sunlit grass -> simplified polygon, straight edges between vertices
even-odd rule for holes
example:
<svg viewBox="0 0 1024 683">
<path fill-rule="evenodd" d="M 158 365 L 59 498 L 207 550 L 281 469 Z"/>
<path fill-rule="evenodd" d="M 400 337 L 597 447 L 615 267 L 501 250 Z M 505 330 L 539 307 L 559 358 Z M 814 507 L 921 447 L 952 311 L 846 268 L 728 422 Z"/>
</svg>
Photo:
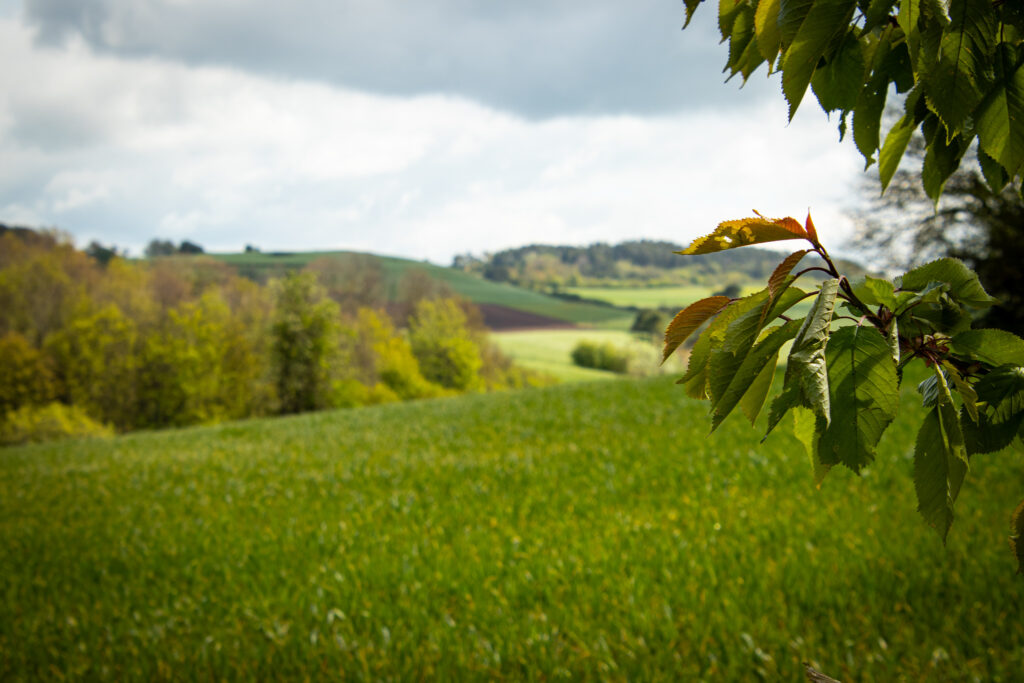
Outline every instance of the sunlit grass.
<svg viewBox="0 0 1024 683">
<path fill-rule="evenodd" d="M 877 465 L 861 479 L 839 469 L 816 491 L 806 458 L 791 438 L 775 434 L 764 444 L 737 416 L 707 438 L 706 406 L 688 400 L 670 377 L 560 386 L 543 390 L 454 398 L 83 442 L 0 450 L 0 680 L 86 679 L 526 679 L 798 680 L 803 660 L 843 680 L 1018 680 L 1024 668 L 1024 588 L 1006 546 L 1009 514 L 1024 488 L 1020 456 L 976 457 L 946 549 L 916 515 L 909 471 L 914 428 L 902 420 L 884 438 Z"/>
</svg>

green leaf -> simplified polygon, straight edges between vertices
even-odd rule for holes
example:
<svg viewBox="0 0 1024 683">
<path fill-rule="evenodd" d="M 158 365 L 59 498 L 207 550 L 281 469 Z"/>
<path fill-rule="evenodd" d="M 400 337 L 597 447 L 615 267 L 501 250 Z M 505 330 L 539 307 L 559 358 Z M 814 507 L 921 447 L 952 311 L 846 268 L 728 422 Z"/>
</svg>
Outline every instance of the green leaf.
<svg viewBox="0 0 1024 683">
<path fill-rule="evenodd" d="M 774 368 L 780 348 L 796 335 L 801 325 L 798 321 L 790 321 L 774 329 L 752 348 L 746 345 L 746 333 L 741 329 L 745 321 L 740 319 L 730 327 L 725 348 L 712 353 L 710 365 L 711 379 L 710 383 L 713 406 L 712 431 L 718 427 L 753 385 L 760 374 L 769 364 Z M 730 348 L 729 343 L 737 340 Z M 763 395 L 759 403 L 764 401 Z"/>
<path fill-rule="evenodd" d="M 761 56 L 756 44 L 750 45 L 754 39 L 754 10 L 749 4 L 741 2 L 737 4 L 737 10 L 734 16 L 729 43 L 729 57 L 728 66 L 731 76 L 742 72 L 745 79 L 756 65 L 762 61 Z M 752 51 L 757 60 L 748 71 L 746 65 L 752 58 L 750 52 Z"/>
<path fill-rule="evenodd" d="M 976 274 L 960 261 L 953 258 L 943 258 L 922 265 L 905 273 L 897 282 L 898 287 L 903 290 L 922 291 L 932 283 L 947 283 L 949 296 L 960 303 L 979 308 L 988 307 L 998 302 L 983 289 Z"/>
<path fill-rule="evenodd" d="M 679 312 L 667 327 L 664 339 L 663 362 L 702 324 L 716 315 L 731 302 L 731 298 L 724 296 L 714 296 L 697 301 Z"/>
<path fill-rule="evenodd" d="M 888 186 L 900 163 L 913 132 L 917 126 L 912 114 L 907 113 L 889 130 L 879 155 L 879 174 L 883 193 Z"/>
<path fill-rule="evenodd" d="M 889 347 L 884 337 L 874 327 L 848 326 L 836 330 L 831 336 L 826 347 L 826 359 L 828 368 L 831 412 L 831 420 L 821 436 L 819 447 L 821 461 L 830 464 L 843 464 L 856 472 L 874 459 L 876 446 L 884 431 L 896 416 L 899 397 L 896 370 Z"/>
<path fill-rule="evenodd" d="M 722 343 L 729 325 L 737 318 L 753 310 L 760 311 L 768 297 L 767 290 L 762 290 L 741 299 L 734 301 L 719 313 L 708 327 L 698 338 L 690 353 L 687 371 L 678 383 L 683 384 L 688 396 L 700 399 L 708 399 L 708 366 L 712 350 Z"/>
<path fill-rule="evenodd" d="M 967 359 L 976 359 L 993 366 L 1011 365 L 1024 366 L 1024 340 L 1007 331 L 995 329 L 975 329 L 963 332 L 953 337 L 950 348 L 956 354 Z"/>
<path fill-rule="evenodd" d="M 696 9 L 703 0 L 684 0 L 686 11 L 685 22 L 683 28 L 685 29 L 689 24 Z"/>
<path fill-rule="evenodd" d="M 946 129 L 946 142 L 950 141 L 963 130 L 964 124 L 981 101 L 987 85 L 986 67 L 993 54 L 997 36 L 998 22 L 991 6 L 991 0 L 950 0 L 949 7 L 950 26 L 941 39 L 937 63 L 924 76 L 928 102 L 941 119 Z"/>
<path fill-rule="evenodd" d="M 734 28 L 735 20 L 744 10 L 749 5 L 743 0 L 719 0 L 719 18 L 718 20 L 721 37 L 723 41 L 731 38 Z"/>
<path fill-rule="evenodd" d="M 927 414 L 917 436 L 914 455 L 914 481 L 918 504 L 918 510 L 928 524 L 935 528 L 944 543 L 953 520 L 953 506 L 968 469 L 964 460 L 956 455 L 954 448 L 944 430 L 944 425 L 957 418 L 951 406 L 936 406 Z M 946 412 L 945 421 L 939 416 Z"/>
<path fill-rule="evenodd" d="M 926 133 L 927 148 L 921 172 L 922 184 L 928 197 L 936 204 L 943 191 L 946 181 L 958 167 L 961 159 L 969 145 L 969 141 L 965 141 L 958 137 L 947 141 L 942 123 L 932 126 L 930 134 Z"/>
<path fill-rule="evenodd" d="M 1011 519 L 1011 532 L 1010 541 L 1011 549 L 1018 563 L 1017 573 L 1024 574 L 1024 500 L 1018 506 L 1014 512 Z"/>
<path fill-rule="evenodd" d="M 819 449 L 819 433 L 823 427 L 822 422 L 811 410 L 801 406 L 796 406 L 792 412 L 792 430 L 794 435 L 803 446 L 812 464 L 815 484 L 819 489 L 823 480 L 833 466 L 821 461 Z"/>
<path fill-rule="evenodd" d="M 789 48 L 815 0 L 780 0 L 777 22 L 781 40 L 781 47 L 783 51 Z"/>
<path fill-rule="evenodd" d="M 797 387 L 803 403 L 807 405 L 827 423 L 830 419 L 830 403 L 825 347 L 829 336 L 831 322 L 838 290 L 838 279 L 829 279 L 821 284 L 820 290 L 793 343 L 788 359 L 784 386 L 792 384 Z"/>
<path fill-rule="evenodd" d="M 871 0 L 865 13 L 865 21 L 864 30 L 869 31 L 874 28 L 883 25 L 887 23 L 896 0 Z"/>
<path fill-rule="evenodd" d="M 823 110 L 830 112 L 836 110 L 852 110 L 856 105 L 863 81 L 865 62 L 862 45 L 853 31 L 846 34 L 839 46 L 824 65 L 820 65 L 815 69 L 811 81 L 813 90 Z"/>
<path fill-rule="evenodd" d="M 986 153 L 983 148 L 978 148 L 977 153 L 980 168 L 988 186 L 994 193 L 998 193 L 1009 183 L 1010 179 L 1005 169 L 995 160 Z"/>
<path fill-rule="evenodd" d="M 775 354 L 763 368 L 751 384 L 748 390 L 739 401 L 739 407 L 753 427 L 764 405 L 773 382 L 779 354 Z"/>
<path fill-rule="evenodd" d="M 1002 44 L 996 63 L 999 79 L 979 107 L 976 118 L 976 126 L 980 146 L 986 155 L 1000 164 L 1008 177 L 1016 176 L 1024 162 L 1024 88 L 1024 62 L 1019 62 L 1013 48 Z M 997 186 L 986 172 L 986 178 L 995 191 L 1001 189 L 1005 182 Z M 986 161 L 981 158 L 983 170 Z"/>
<path fill-rule="evenodd" d="M 834 42 L 846 31 L 856 7 L 856 0 L 816 0 L 809 9 L 792 42 L 783 54 L 782 69 L 783 92 L 789 104 L 789 118 L 792 119 L 811 80 L 812 75 L 819 61 L 826 53 Z"/>
<path fill-rule="evenodd" d="M 977 404 L 978 400 L 978 395 L 973 386 L 971 386 L 955 367 L 947 362 L 943 362 L 943 366 L 946 372 L 947 377 L 952 379 L 957 392 L 961 397 L 964 410 L 974 423 L 978 422 L 980 418 Z"/>
<path fill-rule="evenodd" d="M 987 409 L 979 415 L 979 419 L 974 421 L 963 421 L 965 440 L 969 454 L 988 453 L 999 451 L 1010 445 L 1017 434 L 1024 420 L 1024 368 L 1014 365 L 1002 365 L 981 378 L 975 386 L 978 399 L 987 403 Z"/>
<path fill-rule="evenodd" d="M 883 279 L 865 275 L 852 284 L 854 294 L 864 303 L 870 306 L 882 305 L 891 310 L 895 310 L 898 305 L 894 294 L 895 286 L 890 280 Z"/>
<path fill-rule="evenodd" d="M 891 50 L 892 29 L 888 28 L 880 34 L 872 56 L 872 75 L 860 92 L 854 111 L 853 127 L 855 144 L 866 161 L 866 165 L 873 163 L 874 152 L 878 149 L 881 125 L 881 115 L 884 107 L 889 86 L 889 76 L 883 65 Z"/>
<path fill-rule="evenodd" d="M 805 230 L 794 218 L 769 219 L 760 216 L 721 222 L 714 232 L 695 240 L 685 249 L 676 253 L 688 255 L 712 253 L 744 246 L 791 239 L 809 239 Z"/>
<path fill-rule="evenodd" d="M 781 41 L 781 32 L 779 26 L 780 0 L 759 0 L 755 14 L 755 35 L 759 49 L 763 57 L 768 61 L 770 66 L 773 65 L 779 54 Z"/>
</svg>

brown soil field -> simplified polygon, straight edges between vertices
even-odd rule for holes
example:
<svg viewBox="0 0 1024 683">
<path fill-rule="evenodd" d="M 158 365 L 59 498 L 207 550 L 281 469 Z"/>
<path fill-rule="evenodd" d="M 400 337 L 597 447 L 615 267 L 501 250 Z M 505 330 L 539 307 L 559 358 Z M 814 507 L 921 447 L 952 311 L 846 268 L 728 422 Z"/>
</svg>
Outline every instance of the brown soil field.
<svg viewBox="0 0 1024 683">
<path fill-rule="evenodd" d="M 536 329 L 573 329 L 575 325 L 561 320 L 492 304 L 478 304 L 485 326 L 490 329 L 496 331 Z"/>
</svg>

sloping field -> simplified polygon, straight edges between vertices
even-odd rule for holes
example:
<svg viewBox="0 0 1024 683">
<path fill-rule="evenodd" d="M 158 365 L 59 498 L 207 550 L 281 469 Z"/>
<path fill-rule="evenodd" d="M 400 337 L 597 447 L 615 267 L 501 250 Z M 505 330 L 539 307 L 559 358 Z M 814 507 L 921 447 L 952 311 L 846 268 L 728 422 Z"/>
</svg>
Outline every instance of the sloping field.
<svg viewBox="0 0 1024 683">
<path fill-rule="evenodd" d="M 804 660 L 843 681 L 1013 681 L 1024 671 L 1024 587 L 1005 544 L 1009 514 L 1024 489 L 1020 455 L 978 457 L 958 503 L 958 516 L 946 549 L 915 513 L 908 455 L 914 434 L 903 424 L 886 434 L 876 466 L 860 479 L 837 469 L 819 491 L 812 486 L 809 465 L 793 439 L 780 434 L 759 445 L 759 437 L 736 419 L 708 438 L 704 406 L 688 400 L 670 378 L 557 386 L 550 389 L 409 403 L 95 441 L 0 450 L 0 679 L 237 680 L 799 680 Z"/>
<path fill-rule="evenodd" d="M 612 307 L 564 300 L 506 284 L 492 282 L 461 271 L 395 257 L 375 256 L 382 265 L 390 292 L 396 293 L 399 281 L 409 270 L 422 270 L 432 277 L 447 283 L 454 291 L 477 304 L 491 304 L 567 323 L 607 327 L 627 328 L 632 319 L 632 314 Z M 276 255 L 259 253 L 210 254 L 214 257 L 244 270 L 257 273 L 276 274 L 303 267 L 316 258 L 345 255 L 350 252 L 306 252 Z"/>
</svg>

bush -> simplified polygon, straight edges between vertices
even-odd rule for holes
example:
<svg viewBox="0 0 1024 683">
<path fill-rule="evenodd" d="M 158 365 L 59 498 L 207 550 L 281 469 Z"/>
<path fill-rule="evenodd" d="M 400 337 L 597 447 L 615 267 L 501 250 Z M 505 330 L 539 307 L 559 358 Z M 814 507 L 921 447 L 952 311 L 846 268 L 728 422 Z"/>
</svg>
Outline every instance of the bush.
<svg viewBox="0 0 1024 683">
<path fill-rule="evenodd" d="M 27 405 L 7 414 L 0 422 L 0 445 L 14 445 L 55 440 L 66 438 L 101 437 L 110 437 L 113 433 L 111 428 L 92 419 L 80 408 L 53 402 L 40 407 Z"/>
<path fill-rule="evenodd" d="M 412 349 L 424 377 L 429 381 L 457 391 L 465 391 L 483 388 L 479 374 L 483 364 L 479 345 L 468 325 L 468 318 L 456 299 L 421 300 L 416 306 L 415 313 L 410 323 L 410 340 Z"/>
<path fill-rule="evenodd" d="M 629 364 L 629 357 L 626 351 L 618 349 L 609 343 L 599 344 L 587 341 L 580 341 L 570 354 L 575 365 L 582 367 L 609 371 L 617 373 L 627 373 Z"/>
</svg>

